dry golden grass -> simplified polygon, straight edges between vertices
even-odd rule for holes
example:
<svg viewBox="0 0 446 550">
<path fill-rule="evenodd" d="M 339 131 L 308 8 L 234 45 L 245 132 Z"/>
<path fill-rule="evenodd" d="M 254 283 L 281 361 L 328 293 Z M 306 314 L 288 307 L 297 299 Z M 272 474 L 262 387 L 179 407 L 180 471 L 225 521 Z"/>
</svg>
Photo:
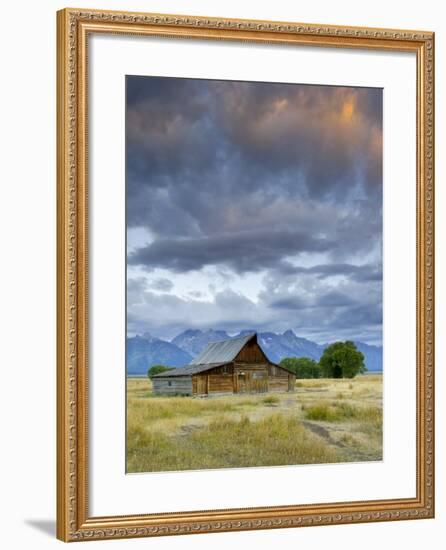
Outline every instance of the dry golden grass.
<svg viewBox="0 0 446 550">
<path fill-rule="evenodd" d="M 332 422 L 349 420 L 366 422 L 381 425 L 382 423 L 382 409 L 377 407 L 352 406 L 352 405 L 340 402 L 321 402 L 308 407 L 304 407 L 305 417 L 310 420 L 319 420 Z"/>
<path fill-rule="evenodd" d="M 257 466 L 268 466 L 282 464 L 299 464 L 336 462 L 340 461 L 340 456 L 320 439 L 304 428 L 297 419 L 277 414 L 253 422 L 245 415 L 239 421 L 224 416 L 211 421 L 200 428 L 194 428 L 184 435 L 169 436 L 159 431 L 144 430 L 140 428 L 129 431 L 129 444 L 128 471 L 135 472 L 185 470 Z"/>
<path fill-rule="evenodd" d="M 297 380 L 295 393 L 236 395 L 205 398 L 153 396 L 149 379 L 128 379 L 127 392 L 127 472 L 138 472 L 281 465 L 377 460 L 382 459 L 382 375 L 368 375 L 349 380 Z"/>
</svg>

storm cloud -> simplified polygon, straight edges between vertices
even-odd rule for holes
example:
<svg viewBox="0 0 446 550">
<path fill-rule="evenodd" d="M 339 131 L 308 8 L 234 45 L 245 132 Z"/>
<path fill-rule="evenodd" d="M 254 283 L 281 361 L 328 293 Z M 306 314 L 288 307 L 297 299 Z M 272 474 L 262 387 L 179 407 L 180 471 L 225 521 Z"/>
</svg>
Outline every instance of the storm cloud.
<svg viewBox="0 0 446 550">
<path fill-rule="evenodd" d="M 162 336 L 190 326 L 198 326 L 240 330 L 247 326 L 275 331 L 288 328 L 322 340 L 331 330 L 332 338 L 355 331 L 365 341 L 380 342 L 382 296 L 382 93 L 381 89 L 129 76 L 126 82 L 126 159 L 128 246 L 128 293 L 135 293 L 130 281 L 144 279 L 134 306 L 129 300 L 128 319 L 132 332 L 151 330 Z M 231 296 L 234 301 L 221 306 L 223 296 Z M 153 302 L 157 300 L 157 321 L 153 320 Z M 221 276 L 215 280 L 216 269 Z"/>
<path fill-rule="evenodd" d="M 166 239 L 159 239 L 129 255 L 129 264 L 145 266 L 147 270 L 159 267 L 181 272 L 201 269 L 207 265 L 224 264 L 236 271 L 256 271 L 277 266 L 284 256 L 297 254 L 304 252 L 329 251 L 334 245 L 329 239 L 292 231 L 278 231 L 271 229 L 262 228 L 255 231 L 217 235 L 209 237 Z"/>
</svg>

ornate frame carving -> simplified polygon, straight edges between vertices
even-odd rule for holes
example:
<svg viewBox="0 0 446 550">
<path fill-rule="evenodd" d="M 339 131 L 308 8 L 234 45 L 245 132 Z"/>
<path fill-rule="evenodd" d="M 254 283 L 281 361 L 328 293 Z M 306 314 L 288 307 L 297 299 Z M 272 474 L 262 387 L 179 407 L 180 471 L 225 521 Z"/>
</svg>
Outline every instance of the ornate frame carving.
<svg viewBox="0 0 446 550">
<path fill-rule="evenodd" d="M 57 537 L 65 541 L 170 535 L 203 532 L 214 532 L 426 518 L 434 517 L 434 34 L 429 32 L 259 21 L 74 9 L 64 9 L 57 14 L 58 94 L 58 238 L 57 242 L 58 262 L 58 404 Z M 88 330 L 87 305 L 88 292 L 87 229 L 88 220 L 87 135 L 87 69 L 88 37 L 91 33 L 117 33 L 210 39 L 248 41 L 407 51 L 415 52 L 417 57 L 417 489 L 415 498 L 390 500 L 185 512 L 112 517 L 90 517 L 88 511 L 88 421 L 87 414 L 88 370 L 87 366 Z"/>
</svg>

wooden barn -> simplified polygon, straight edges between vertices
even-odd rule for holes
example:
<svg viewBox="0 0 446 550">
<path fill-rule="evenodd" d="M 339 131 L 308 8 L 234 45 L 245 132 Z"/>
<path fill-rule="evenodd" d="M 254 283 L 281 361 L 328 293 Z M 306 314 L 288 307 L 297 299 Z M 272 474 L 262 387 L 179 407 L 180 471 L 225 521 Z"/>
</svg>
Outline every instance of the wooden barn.
<svg viewBox="0 0 446 550">
<path fill-rule="evenodd" d="M 155 375 L 152 379 L 154 393 L 165 395 L 204 395 L 279 392 L 289 392 L 294 391 L 295 383 L 295 374 L 269 360 L 257 342 L 257 333 L 251 333 L 242 337 L 211 343 L 187 366 Z"/>
</svg>

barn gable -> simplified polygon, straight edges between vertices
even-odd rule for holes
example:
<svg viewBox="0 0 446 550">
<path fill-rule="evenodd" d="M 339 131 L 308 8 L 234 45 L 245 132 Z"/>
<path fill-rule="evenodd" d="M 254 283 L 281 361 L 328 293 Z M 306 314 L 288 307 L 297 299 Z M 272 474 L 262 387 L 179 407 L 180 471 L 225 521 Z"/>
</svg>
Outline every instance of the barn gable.
<svg viewBox="0 0 446 550">
<path fill-rule="evenodd" d="M 174 377 L 183 376 L 189 376 L 210 370 L 214 368 L 226 365 L 234 360 L 247 343 L 252 340 L 257 342 L 256 333 L 251 333 L 242 337 L 209 343 L 204 350 L 193 359 L 188 365 L 155 375 L 154 378 Z"/>
<path fill-rule="evenodd" d="M 254 363 L 261 362 L 273 364 L 266 355 L 262 348 L 258 343 L 256 334 L 255 338 L 251 338 L 248 342 L 247 341 L 234 358 L 234 361 L 240 363 L 252 362 Z"/>
</svg>

